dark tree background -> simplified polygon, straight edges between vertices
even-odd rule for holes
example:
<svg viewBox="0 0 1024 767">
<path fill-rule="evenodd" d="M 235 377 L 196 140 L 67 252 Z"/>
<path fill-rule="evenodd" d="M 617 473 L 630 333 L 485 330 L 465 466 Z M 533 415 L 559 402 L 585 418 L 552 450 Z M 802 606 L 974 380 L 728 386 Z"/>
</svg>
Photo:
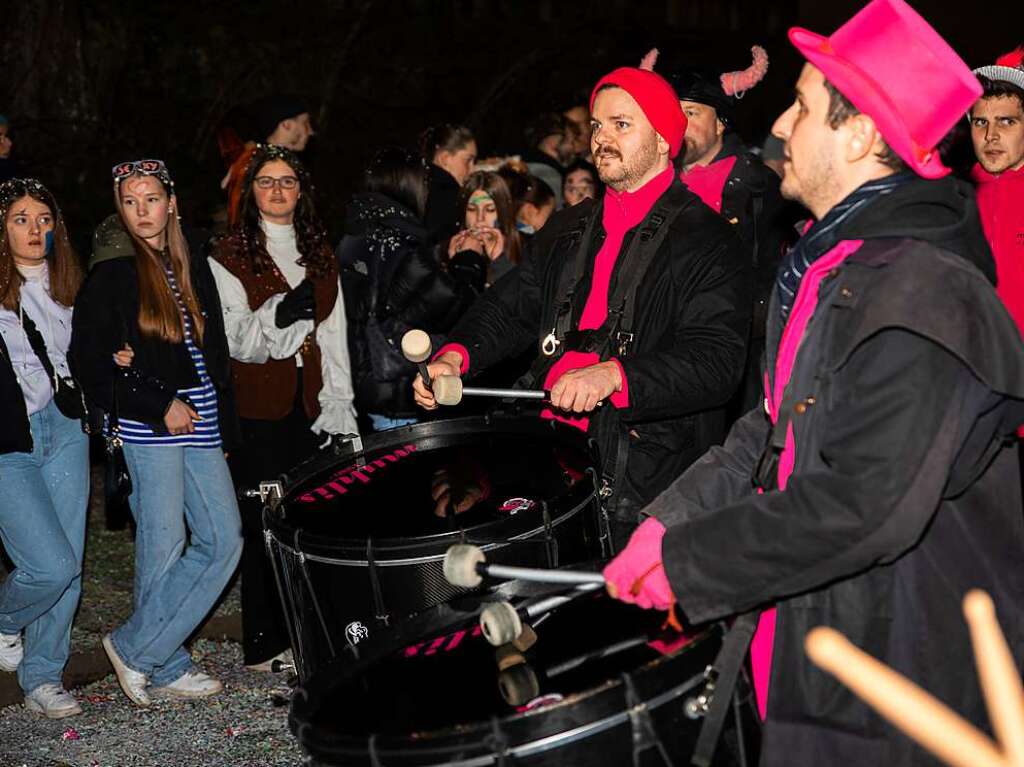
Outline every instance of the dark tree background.
<svg viewBox="0 0 1024 767">
<path fill-rule="evenodd" d="M 295 91 L 309 98 L 318 134 L 308 151 L 325 220 L 336 234 L 346 199 L 358 182 L 360 169 L 375 150 L 389 143 L 412 145 L 425 125 L 441 121 L 465 121 L 476 129 L 483 155 L 520 150 L 523 126 L 538 112 L 582 103 L 595 79 L 616 65 L 635 65 L 650 46 L 661 48 L 660 71 L 685 63 L 739 70 L 749 64 L 749 47 L 756 42 L 767 47 L 772 63 L 767 80 L 742 100 L 739 123 L 743 137 L 759 141 L 788 101 L 801 62 L 784 35 L 793 23 L 828 33 L 862 4 L 851 0 L 764 0 L 590 0 L 224 0 L 220 2 L 89 0 L 34 0 L 5 4 L 0 39 L 0 112 L 10 117 L 17 161 L 53 189 L 64 207 L 77 245 L 87 251 L 92 227 L 112 210 L 109 169 L 117 161 L 146 156 L 165 158 L 175 176 L 181 204 L 190 222 L 207 221 L 222 199 L 218 183 L 225 171 L 217 149 L 216 128 L 231 107 L 273 91 Z M 974 67 L 1019 44 L 1024 13 L 1015 1 L 981 6 L 924 0 L 914 4 Z"/>
</svg>

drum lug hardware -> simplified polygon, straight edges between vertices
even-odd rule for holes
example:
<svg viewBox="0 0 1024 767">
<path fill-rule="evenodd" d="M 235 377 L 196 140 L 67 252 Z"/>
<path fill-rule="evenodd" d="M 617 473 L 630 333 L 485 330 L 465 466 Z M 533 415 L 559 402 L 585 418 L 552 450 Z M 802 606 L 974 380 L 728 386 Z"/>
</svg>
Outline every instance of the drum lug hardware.
<svg viewBox="0 0 1024 767">
<path fill-rule="evenodd" d="M 698 695 L 687 698 L 684 704 L 684 712 L 687 718 L 695 720 L 706 716 L 714 698 L 715 685 L 717 680 L 718 674 L 714 667 L 709 665 L 704 671 L 705 685 Z"/>
<path fill-rule="evenodd" d="M 265 481 L 259 483 L 258 488 L 251 488 L 244 490 L 244 496 L 248 498 L 259 498 L 264 505 L 268 500 L 273 501 L 279 501 L 283 496 L 283 489 L 280 481 Z"/>
</svg>

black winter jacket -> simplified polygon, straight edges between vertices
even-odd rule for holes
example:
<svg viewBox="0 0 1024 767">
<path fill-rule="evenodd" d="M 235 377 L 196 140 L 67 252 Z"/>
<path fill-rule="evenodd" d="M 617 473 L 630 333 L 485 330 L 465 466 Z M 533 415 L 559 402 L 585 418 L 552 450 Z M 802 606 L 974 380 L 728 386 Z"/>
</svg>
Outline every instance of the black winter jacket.
<svg viewBox="0 0 1024 767">
<path fill-rule="evenodd" d="M 824 279 L 788 384 L 798 404 L 790 411 L 796 459 L 785 490 L 755 493 L 751 479 L 771 426 L 762 410 L 753 410 L 733 427 L 724 447 L 711 450 L 646 509 L 669 527 L 663 542 L 664 565 L 679 605 L 690 620 L 700 623 L 776 603 L 778 611 L 761 767 L 868 764 L 894 766 L 939 764 L 803 655 L 804 637 L 816 625 L 832 626 L 984 729 L 989 725 L 959 602 L 975 586 L 991 593 L 1017 663 L 1024 657 L 1024 521 L 1016 451 L 1009 438 L 1024 416 L 1024 346 L 991 285 L 991 262 L 970 190 L 954 180 L 913 181 L 876 200 L 843 227 L 841 239 L 865 242 Z M 772 301 L 767 337 L 769 370 L 772 374 L 782 329 L 777 302 Z"/>
<path fill-rule="evenodd" d="M 441 263 L 435 250 L 428 245 L 428 234 L 413 212 L 381 194 L 364 193 L 354 196 L 347 213 L 346 234 L 338 248 L 340 266 L 345 272 L 342 283 L 349 282 L 346 298 L 353 382 L 359 411 L 395 416 L 424 414 L 412 401 L 412 381 L 416 374 L 416 366 L 401 359 L 400 345 L 403 334 L 411 329 L 422 329 L 439 342 L 485 286 L 487 263 L 484 257 L 469 251 L 457 254 L 446 264 Z M 389 345 L 387 349 L 370 341 L 366 330 L 375 292 L 375 313 L 378 325 Z M 388 357 L 396 372 L 387 378 L 383 374 L 389 365 Z"/>
<path fill-rule="evenodd" d="M 3 426 L 0 430 L 0 454 L 15 452 L 32 452 L 33 446 L 30 423 L 25 402 L 24 394 L 18 382 L 9 352 L 2 337 L 0 337 L 0 422 Z"/>
<path fill-rule="evenodd" d="M 138 325 L 139 296 L 135 258 L 121 258 L 99 263 L 89 274 L 76 301 L 69 358 L 76 378 L 82 386 L 88 400 L 107 412 L 111 409 L 115 368 L 111 356 L 127 342 L 132 346 L 135 355 L 133 364 L 124 377 L 117 377 L 119 416 L 144 422 L 158 430 L 164 429 L 163 418 L 178 390 L 199 385 L 199 379 L 185 343 L 169 343 L 157 338 L 141 335 Z M 202 348 L 208 374 L 217 391 L 219 426 L 224 447 L 228 451 L 239 443 L 240 436 L 231 380 L 230 361 L 219 296 L 205 255 L 193 254 L 191 262 L 191 281 L 206 323 Z"/>
<path fill-rule="evenodd" d="M 668 193 L 680 194 L 686 200 L 638 287 L 632 349 L 620 359 L 628 384 L 629 406 L 618 410 L 608 404 L 591 414 L 589 432 L 598 438 L 605 475 L 613 475 L 620 438 L 629 439 L 624 487 L 617 488 L 620 498 L 647 503 L 711 446 L 720 443 L 725 434 L 723 405 L 735 391 L 743 369 L 749 328 L 751 267 L 732 228 L 676 179 Z M 475 303 L 448 339 L 468 348 L 471 377 L 500 361 L 533 347 L 539 357 L 541 341 L 550 331 L 562 270 L 574 270 L 583 218 L 596 217 L 582 282 L 574 292 L 572 327 L 577 328 L 589 292 L 595 258 L 605 237 L 601 224 L 601 203 L 589 200 L 555 214 L 537 234 L 519 268 L 504 277 Z M 634 236 L 648 223 L 651 213 L 642 224 L 626 233 L 621 252 L 626 252 Z M 620 276 L 621 259 L 616 262 L 609 290 L 612 295 Z"/>
</svg>

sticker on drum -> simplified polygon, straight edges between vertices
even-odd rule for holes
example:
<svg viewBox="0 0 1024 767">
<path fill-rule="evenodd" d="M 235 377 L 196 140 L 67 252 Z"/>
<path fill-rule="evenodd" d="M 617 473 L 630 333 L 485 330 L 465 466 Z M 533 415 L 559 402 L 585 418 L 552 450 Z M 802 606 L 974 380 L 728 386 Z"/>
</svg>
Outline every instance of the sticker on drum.
<svg viewBox="0 0 1024 767">
<path fill-rule="evenodd" d="M 353 621 L 346 626 L 345 631 L 345 635 L 350 645 L 355 645 L 369 637 L 369 631 L 363 623 L 359 621 Z"/>
<path fill-rule="evenodd" d="M 565 696 L 559 693 L 549 693 L 538 697 L 521 706 L 516 709 L 517 713 L 521 713 L 544 707 L 545 706 L 561 702 L 565 699 Z"/>
<path fill-rule="evenodd" d="M 521 511 L 526 511 L 535 507 L 535 502 L 529 499 L 520 497 L 514 497 L 503 502 L 498 508 L 499 511 L 510 515 L 514 515 Z"/>
</svg>

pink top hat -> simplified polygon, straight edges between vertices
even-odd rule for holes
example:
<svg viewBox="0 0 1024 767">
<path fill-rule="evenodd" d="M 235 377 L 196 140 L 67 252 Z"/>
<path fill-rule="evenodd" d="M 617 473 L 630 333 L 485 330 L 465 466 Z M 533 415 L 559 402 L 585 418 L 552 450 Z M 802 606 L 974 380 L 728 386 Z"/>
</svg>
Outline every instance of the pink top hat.
<svg viewBox="0 0 1024 767">
<path fill-rule="evenodd" d="M 820 69 L 828 80 L 863 113 L 871 117 L 889 146 L 919 175 L 926 178 L 939 178 L 950 172 L 942 162 L 936 147 L 958 120 L 982 94 L 980 83 L 957 54 L 920 15 L 902 0 L 873 0 L 828 38 L 801 28 L 792 28 L 789 33 L 790 40 L 811 64 Z"/>
</svg>

